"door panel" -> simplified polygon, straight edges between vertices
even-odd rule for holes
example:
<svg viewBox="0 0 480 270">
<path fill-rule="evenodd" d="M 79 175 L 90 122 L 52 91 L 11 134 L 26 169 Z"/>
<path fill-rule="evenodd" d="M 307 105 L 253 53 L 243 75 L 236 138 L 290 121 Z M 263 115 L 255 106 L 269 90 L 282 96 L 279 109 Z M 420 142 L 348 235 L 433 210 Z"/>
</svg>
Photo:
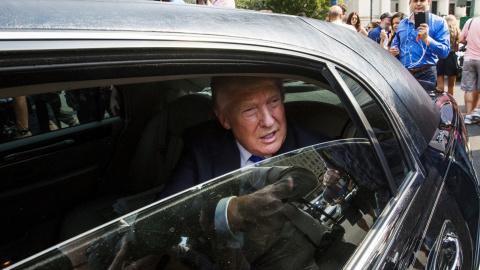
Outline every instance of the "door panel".
<svg viewBox="0 0 480 270">
<path fill-rule="evenodd" d="M 0 214 L 3 219 L 0 237 L 0 258 L 3 262 L 20 258 L 24 258 L 58 242 L 58 233 L 63 215 L 70 209 L 83 202 L 94 198 L 108 163 L 112 156 L 118 131 L 123 121 L 118 117 L 101 121 L 54 131 L 15 141 L 5 143 L 0 145 L 0 176 Z"/>
<path fill-rule="evenodd" d="M 450 220 L 446 220 L 443 225 L 440 233 L 436 239 L 435 243 L 428 257 L 426 268 L 429 269 L 451 269 L 456 270 L 461 268 L 463 264 L 463 252 L 459 237 L 455 227 Z"/>
<path fill-rule="evenodd" d="M 426 269 L 473 269 L 473 247 L 468 226 L 461 214 L 456 202 L 450 195 L 451 191 L 445 185 L 441 193 L 434 213 L 424 239 L 416 255 L 414 269 L 423 269 L 422 266 L 426 266 Z"/>
<path fill-rule="evenodd" d="M 401 217 L 402 222 L 397 225 L 393 231 L 395 232 L 387 243 L 390 249 L 385 253 L 384 258 L 381 264 L 389 269 L 430 269 L 425 267 L 429 256 L 434 256 L 432 250 L 437 239 L 441 239 L 442 232 L 442 227 L 447 220 L 453 225 L 457 233 L 458 240 L 462 248 L 463 264 L 461 269 L 472 269 L 473 259 L 473 252 L 469 229 L 454 198 L 452 196 L 453 192 L 444 182 L 442 176 L 442 172 L 436 169 L 436 161 L 441 162 L 442 160 L 435 151 L 428 149 L 421 158 L 426 172 L 425 178 L 412 179 L 409 190 L 402 192 L 406 195 L 409 193 L 414 193 L 414 197 L 405 206 L 405 215 Z"/>
</svg>

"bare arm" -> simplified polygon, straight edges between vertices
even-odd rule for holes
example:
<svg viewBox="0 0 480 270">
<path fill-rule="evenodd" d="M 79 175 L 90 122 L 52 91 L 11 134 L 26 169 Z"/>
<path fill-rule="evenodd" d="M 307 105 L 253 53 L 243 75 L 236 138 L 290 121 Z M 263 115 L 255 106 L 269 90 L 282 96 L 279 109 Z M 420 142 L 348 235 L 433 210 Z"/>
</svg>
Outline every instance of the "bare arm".
<svg viewBox="0 0 480 270">
<path fill-rule="evenodd" d="M 459 39 L 459 43 L 466 45 L 467 41 L 466 43 L 466 39 L 463 34 L 464 33 L 460 34 Z"/>
<path fill-rule="evenodd" d="M 359 32 L 364 35 L 367 36 L 368 36 L 368 34 L 366 30 L 362 27 L 360 27 L 360 31 Z"/>
<path fill-rule="evenodd" d="M 13 98 L 13 108 L 16 121 L 17 130 L 24 130 L 29 128 L 28 121 L 28 109 L 26 100 L 25 96 L 19 96 L 21 97 L 17 97 Z M 19 134 L 17 133 L 15 137 L 17 139 L 30 136 L 32 135 L 30 131 L 26 132 L 28 133 L 23 134 Z"/>
</svg>

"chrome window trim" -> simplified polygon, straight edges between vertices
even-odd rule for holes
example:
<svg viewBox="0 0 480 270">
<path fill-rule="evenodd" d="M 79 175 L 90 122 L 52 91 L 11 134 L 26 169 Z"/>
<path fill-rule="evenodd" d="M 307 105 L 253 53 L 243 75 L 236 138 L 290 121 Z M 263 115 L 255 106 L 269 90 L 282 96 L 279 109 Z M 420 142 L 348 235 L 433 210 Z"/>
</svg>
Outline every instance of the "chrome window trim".
<svg viewBox="0 0 480 270">
<path fill-rule="evenodd" d="M 368 233 L 361 244 L 345 266 L 344 269 L 355 269 L 359 266 L 364 269 L 377 269 L 381 268 L 381 263 L 388 258 L 379 255 L 385 255 L 391 246 L 395 237 L 398 233 L 407 211 L 416 193 L 416 186 L 423 181 L 424 177 L 422 172 L 408 172 L 404 185 L 400 188 L 397 196 L 392 198 L 380 217 Z"/>
<path fill-rule="evenodd" d="M 286 43 L 255 39 L 237 37 L 189 33 L 147 32 L 111 31 L 71 30 L 37 30 L 33 31 L 25 30 L 4 30 L 0 29 L 0 52 L 6 51 L 39 50 L 70 49 L 117 48 L 158 48 L 175 47 L 170 44 L 178 45 L 181 44 L 181 48 L 208 48 L 225 49 L 238 48 L 235 46 L 242 45 L 252 47 L 278 49 L 284 52 L 287 51 L 300 53 L 304 55 L 310 54 L 315 57 L 320 52 L 310 49 L 291 45 Z M 325 54 L 321 53 L 322 57 L 333 60 L 334 59 Z M 23 42 L 35 42 L 28 46 L 22 45 Z M 206 42 L 209 46 L 205 47 Z M 339 57 L 338 61 L 342 61 Z"/>
</svg>

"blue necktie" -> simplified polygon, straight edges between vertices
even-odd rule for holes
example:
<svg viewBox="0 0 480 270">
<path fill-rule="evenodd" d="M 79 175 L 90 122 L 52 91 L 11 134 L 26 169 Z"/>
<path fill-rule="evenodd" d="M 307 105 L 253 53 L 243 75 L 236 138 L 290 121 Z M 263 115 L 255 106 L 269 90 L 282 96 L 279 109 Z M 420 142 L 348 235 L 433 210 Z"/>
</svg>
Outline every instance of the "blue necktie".
<svg viewBox="0 0 480 270">
<path fill-rule="evenodd" d="M 264 159 L 263 157 L 260 157 L 253 155 L 248 159 L 254 163 L 256 163 Z"/>
</svg>

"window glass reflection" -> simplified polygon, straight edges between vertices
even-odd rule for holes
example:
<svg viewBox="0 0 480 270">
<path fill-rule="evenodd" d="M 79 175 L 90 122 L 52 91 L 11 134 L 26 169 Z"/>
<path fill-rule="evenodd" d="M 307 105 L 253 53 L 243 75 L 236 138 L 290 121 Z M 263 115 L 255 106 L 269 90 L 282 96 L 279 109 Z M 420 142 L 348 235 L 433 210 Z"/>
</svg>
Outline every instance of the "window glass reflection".
<svg viewBox="0 0 480 270">
<path fill-rule="evenodd" d="M 175 197 L 133 215 L 125 217 L 117 222 L 64 245 L 50 254 L 55 258 L 39 258 L 34 264 L 38 267 L 69 263 L 74 266 L 83 265 L 93 269 L 123 269 L 129 267 L 140 269 L 259 269 L 334 269 L 342 267 L 360 244 L 378 216 L 374 210 L 378 210 L 379 201 L 389 199 L 386 182 L 381 173 L 370 145 L 366 139 L 347 139 L 317 145 L 284 154 L 238 170 L 233 173 L 205 183 Z"/>
<path fill-rule="evenodd" d="M 117 90 L 114 86 L 102 86 L 100 87 L 60 91 L 9 98 L 0 99 L 0 143 L 6 142 L 27 137 L 78 125 L 102 120 L 114 116 L 118 116 L 120 112 L 119 98 Z"/>
<path fill-rule="evenodd" d="M 341 72 L 339 72 L 362 109 L 372 128 L 379 142 L 389 166 L 394 180 L 397 186 L 401 184 L 408 170 L 407 164 L 402 157 L 402 151 L 392 128 L 380 107 L 373 99 L 368 92 L 367 93 L 359 83 L 349 76 Z"/>
</svg>

